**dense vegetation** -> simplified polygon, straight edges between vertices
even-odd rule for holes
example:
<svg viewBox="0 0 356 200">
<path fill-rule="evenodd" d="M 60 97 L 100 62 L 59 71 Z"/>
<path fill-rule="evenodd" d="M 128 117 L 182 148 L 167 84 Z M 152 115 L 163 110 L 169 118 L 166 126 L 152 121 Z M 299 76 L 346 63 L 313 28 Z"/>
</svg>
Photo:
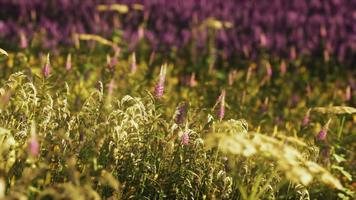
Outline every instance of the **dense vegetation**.
<svg viewBox="0 0 356 200">
<path fill-rule="evenodd" d="M 308 37 L 304 41 L 287 34 L 282 37 L 289 45 L 273 46 L 279 35 L 296 28 L 284 29 L 274 28 L 275 32 L 255 32 L 239 42 L 246 45 L 249 50 L 244 52 L 242 46 L 230 41 L 237 32 L 260 26 L 260 20 L 269 18 L 255 15 L 239 29 L 235 24 L 246 18 L 231 13 L 221 14 L 228 6 L 244 7 L 254 13 L 265 7 L 271 15 L 275 8 L 282 13 L 270 22 L 276 25 L 289 11 L 276 7 L 245 2 L 238 5 L 228 0 L 226 4 L 213 0 L 204 7 L 204 1 L 191 2 L 182 7 L 179 1 L 136 1 L 140 4 L 106 6 L 105 1 L 72 1 L 78 7 L 77 11 L 64 0 L 52 1 L 4 1 L 0 2 L 0 29 L 1 45 L 0 56 L 0 199 L 244 199 L 355 199 L 355 185 L 356 111 L 355 105 L 356 73 L 354 69 L 353 29 L 349 29 L 348 19 L 351 2 L 327 1 L 320 6 L 334 5 L 344 9 L 331 12 L 345 20 L 336 26 L 344 30 L 349 42 L 341 40 L 341 35 L 327 34 L 315 40 L 315 48 L 307 45 Z M 174 23 L 169 20 L 169 11 L 156 6 L 164 3 L 176 13 L 183 13 L 180 20 L 189 21 L 199 14 L 197 23 L 181 28 L 184 22 Z M 308 4 L 295 3 L 295 10 L 312 7 L 308 16 L 316 14 L 312 10 L 321 7 L 314 1 Z M 184 33 L 186 28 L 190 39 L 183 43 L 180 36 L 175 35 L 171 44 L 166 36 L 169 32 Z M 313 20 L 292 25 L 302 28 L 307 36 Z M 153 12 L 157 7 L 157 12 L 142 20 L 138 12 Z M 92 22 L 107 27 L 107 31 L 95 31 Z M 194 36 L 194 29 L 199 26 L 206 37 Z M 161 20 L 164 26 L 172 27 L 178 31 L 162 30 L 158 25 Z M 330 41 L 333 51 L 324 50 L 323 41 Z M 289 54 L 292 46 L 297 50 L 308 49 L 303 53 Z M 114 18 L 120 21 L 120 26 L 110 26 Z M 289 6 L 278 1 L 270 1 L 285 8 Z M 129 31 L 143 31 L 142 38 Z M 70 19 L 62 22 L 57 12 Z M 231 33 L 226 42 L 221 32 Z M 320 15 L 330 16 L 326 8 Z M 102 16 L 99 21 L 82 19 L 97 19 L 96 15 Z M 229 20 L 236 20 L 234 24 L 225 23 Z M 9 8 L 15 8 L 16 12 L 10 13 Z M 76 27 L 67 32 L 65 27 Z M 303 18 L 304 14 L 298 14 L 297 19 Z M 139 37 L 138 41 L 126 36 Z M 267 29 L 275 26 L 267 23 Z M 53 35 L 46 35 L 49 29 Z M 215 6 L 220 9 L 210 11 Z M 56 12 L 50 13 L 52 6 Z"/>
</svg>

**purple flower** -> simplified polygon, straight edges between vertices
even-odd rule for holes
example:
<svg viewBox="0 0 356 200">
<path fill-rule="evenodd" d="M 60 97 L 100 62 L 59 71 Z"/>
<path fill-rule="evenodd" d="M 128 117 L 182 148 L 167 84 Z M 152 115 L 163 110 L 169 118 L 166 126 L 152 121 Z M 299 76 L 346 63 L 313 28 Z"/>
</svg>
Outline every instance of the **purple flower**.
<svg viewBox="0 0 356 200">
<path fill-rule="evenodd" d="M 67 71 L 71 70 L 72 66 L 71 59 L 71 54 L 69 54 L 67 55 L 66 64 L 66 69 Z"/>
<path fill-rule="evenodd" d="M 181 143 L 184 145 L 188 145 L 190 140 L 190 138 L 188 133 L 186 130 L 186 133 L 185 131 L 181 137 Z"/>
<path fill-rule="evenodd" d="M 175 120 L 177 124 L 181 124 L 183 123 L 187 112 L 188 104 L 189 103 L 185 102 L 183 104 L 178 107 L 177 113 L 175 117 Z"/>
<path fill-rule="evenodd" d="M 39 148 L 40 146 L 38 141 L 37 140 L 36 136 L 31 136 L 31 139 L 29 141 L 29 151 L 32 156 L 37 157 L 39 154 L 39 150 L 40 152 Z"/>
<path fill-rule="evenodd" d="M 327 129 L 325 129 L 323 128 L 318 134 L 317 139 L 322 141 L 326 139 L 327 133 Z"/>
<path fill-rule="evenodd" d="M 317 140 L 321 141 L 325 141 L 327 136 L 328 130 L 329 125 L 331 121 L 331 119 L 328 120 L 328 121 L 323 127 L 320 131 L 317 136 Z"/>
<path fill-rule="evenodd" d="M 50 61 L 49 56 L 49 54 L 47 54 L 46 62 L 43 68 L 42 69 L 43 76 L 46 78 L 50 75 L 51 71 Z"/>
<path fill-rule="evenodd" d="M 159 80 L 155 88 L 155 96 L 159 99 L 163 97 L 164 89 L 165 80 L 166 72 L 166 64 L 165 64 L 161 66 L 160 74 L 159 76 Z"/>
</svg>

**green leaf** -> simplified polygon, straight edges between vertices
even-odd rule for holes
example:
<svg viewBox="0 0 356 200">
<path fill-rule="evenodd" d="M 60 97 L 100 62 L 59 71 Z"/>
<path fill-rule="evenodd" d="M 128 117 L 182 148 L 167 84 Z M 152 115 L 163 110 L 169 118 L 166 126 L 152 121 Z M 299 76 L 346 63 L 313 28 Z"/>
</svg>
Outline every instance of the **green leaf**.
<svg viewBox="0 0 356 200">
<path fill-rule="evenodd" d="M 332 168 L 337 170 L 342 174 L 350 181 L 352 181 L 352 176 L 349 172 L 345 171 L 343 167 L 334 165 L 333 164 Z"/>
<path fill-rule="evenodd" d="M 337 162 L 340 163 L 345 161 L 347 160 L 343 157 L 336 154 L 333 154 L 334 157 Z"/>
</svg>

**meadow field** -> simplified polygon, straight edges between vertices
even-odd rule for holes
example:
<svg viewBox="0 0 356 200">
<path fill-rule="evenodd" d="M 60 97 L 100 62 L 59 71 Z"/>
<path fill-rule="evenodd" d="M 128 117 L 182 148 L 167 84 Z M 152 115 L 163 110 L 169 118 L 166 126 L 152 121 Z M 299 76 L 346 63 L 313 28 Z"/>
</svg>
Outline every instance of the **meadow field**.
<svg viewBox="0 0 356 200">
<path fill-rule="evenodd" d="M 356 150 L 356 2 L 344 0 L 293 0 L 289 1 L 205 0 L 71 0 L 0 0 L 0 199 L 71 199 L 75 200 L 98 199 L 229 199 L 253 200 L 258 199 L 290 199 L 351 200 L 355 198 Z"/>
</svg>

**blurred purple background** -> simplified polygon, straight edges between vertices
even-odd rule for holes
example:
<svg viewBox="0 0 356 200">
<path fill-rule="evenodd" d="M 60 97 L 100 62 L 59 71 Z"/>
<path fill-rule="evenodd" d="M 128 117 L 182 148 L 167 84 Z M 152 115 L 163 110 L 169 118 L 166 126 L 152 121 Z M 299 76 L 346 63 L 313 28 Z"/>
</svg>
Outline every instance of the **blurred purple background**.
<svg viewBox="0 0 356 200">
<path fill-rule="evenodd" d="M 0 43 L 12 42 L 24 47 L 28 46 L 28 41 L 32 41 L 36 34 L 40 34 L 39 42 L 43 48 L 53 48 L 60 44 L 71 44 L 73 40 L 73 33 L 92 33 L 107 37 L 110 37 L 114 30 L 123 30 L 123 36 L 133 49 L 140 37 L 144 37 L 154 49 L 166 50 L 167 48 L 182 47 L 193 44 L 203 49 L 208 43 L 209 30 L 202 26 L 203 22 L 212 17 L 227 24 L 213 34 L 215 46 L 227 56 L 244 54 L 254 57 L 262 49 L 272 54 L 293 59 L 301 54 L 305 54 L 334 55 L 339 61 L 354 60 L 356 47 L 356 0 L 350 0 L 211 0 L 0 0 Z M 99 12 L 96 7 L 100 4 L 120 3 L 129 5 L 129 13 L 121 14 L 113 11 Z M 137 3 L 143 5 L 143 11 L 133 5 Z"/>
</svg>

